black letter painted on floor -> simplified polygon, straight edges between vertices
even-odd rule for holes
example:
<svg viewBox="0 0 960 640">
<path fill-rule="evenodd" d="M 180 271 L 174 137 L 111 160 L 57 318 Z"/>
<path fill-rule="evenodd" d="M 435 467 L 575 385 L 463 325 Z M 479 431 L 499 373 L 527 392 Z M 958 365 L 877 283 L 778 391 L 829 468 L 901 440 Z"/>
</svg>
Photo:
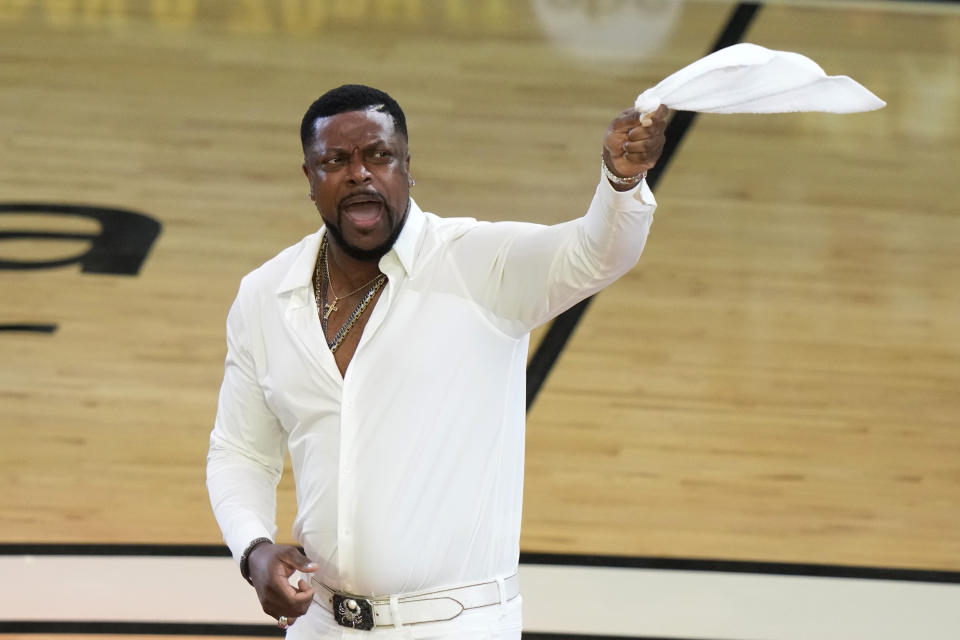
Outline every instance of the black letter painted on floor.
<svg viewBox="0 0 960 640">
<path fill-rule="evenodd" d="M 86 217 L 97 221 L 101 228 L 99 233 L 57 232 L 41 230 L 0 230 L 0 241 L 24 239 L 55 240 L 89 240 L 91 244 L 88 250 L 77 255 L 51 260 L 17 260 L 0 258 L 0 270 L 31 270 L 56 268 L 79 262 L 83 273 L 125 275 L 132 276 L 138 273 L 161 229 L 160 223 L 147 215 L 127 210 L 99 207 L 54 204 L 14 203 L 6 204 L 0 203 L 0 214 L 30 214 Z M 55 329 L 55 324 L 0 324 L 0 331 L 34 331 L 50 333 Z"/>
</svg>

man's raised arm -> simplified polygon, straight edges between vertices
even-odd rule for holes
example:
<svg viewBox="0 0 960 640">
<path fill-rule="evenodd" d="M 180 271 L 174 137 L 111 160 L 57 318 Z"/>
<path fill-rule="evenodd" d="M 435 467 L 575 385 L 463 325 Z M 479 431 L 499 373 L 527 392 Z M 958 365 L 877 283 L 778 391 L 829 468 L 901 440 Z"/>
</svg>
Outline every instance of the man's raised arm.
<svg viewBox="0 0 960 640">
<path fill-rule="evenodd" d="M 518 336 L 543 323 L 610 284 L 635 265 L 642 252 L 657 203 L 644 179 L 646 171 L 655 165 L 663 150 L 668 109 L 661 107 L 645 116 L 632 109 L 620 113 L 610 123 L 603 140 L 601 177 L 593 199 L 585 215 L 569 222 L 549 226 L 509 222 L 478 225 L 458 239 L 455 254 L 462 280 L 476 301 L 493 312 L 503 330 Z"/>
</svg>

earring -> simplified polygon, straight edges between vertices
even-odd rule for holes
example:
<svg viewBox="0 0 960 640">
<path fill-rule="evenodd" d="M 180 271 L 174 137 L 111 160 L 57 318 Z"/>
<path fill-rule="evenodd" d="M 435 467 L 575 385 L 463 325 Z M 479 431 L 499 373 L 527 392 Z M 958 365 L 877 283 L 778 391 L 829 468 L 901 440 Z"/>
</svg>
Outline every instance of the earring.
<svg viewBox="0 0 960 640">
<path fill-rule="evenodd" d="M 409 184 L 410 188 L 411 187 L 415 186 L 415 180 L 411 177 L 408 178 Z"/>
</svg>

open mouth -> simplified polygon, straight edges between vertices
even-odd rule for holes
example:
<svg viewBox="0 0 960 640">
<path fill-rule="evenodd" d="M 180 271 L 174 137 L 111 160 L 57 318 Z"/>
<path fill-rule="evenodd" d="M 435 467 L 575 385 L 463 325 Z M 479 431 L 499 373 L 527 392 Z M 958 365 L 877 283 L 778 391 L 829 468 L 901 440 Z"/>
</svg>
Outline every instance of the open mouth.
<svg viewBox="0 0 960 640">
<path fill-rule="evenodd" d="M 367 229 L 376 226 L 384 214 L 385 208 L 382 198 L 376 194 L 359 194 L 345 197 L 341 202 L 339 207 L 341 212 L 353 226 L 362 229 Z"/>
</svg>

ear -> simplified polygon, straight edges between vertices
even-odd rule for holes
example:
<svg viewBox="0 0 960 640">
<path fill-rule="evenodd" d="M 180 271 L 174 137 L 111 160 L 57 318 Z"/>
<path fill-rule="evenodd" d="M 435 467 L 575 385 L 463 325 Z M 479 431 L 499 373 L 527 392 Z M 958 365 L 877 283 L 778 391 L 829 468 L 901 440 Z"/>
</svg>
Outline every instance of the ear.
<svg viewBox="0 0 960 640">
<path fill-rule="evenodd" d="M 310 187 L 309 192 L 309 197 L 313 200 L 314 194 L 313 180 L 311 178 L 306 162 L 304 162 L 301 167 L 304 174 L 308 181 Z"/>
</svg>

